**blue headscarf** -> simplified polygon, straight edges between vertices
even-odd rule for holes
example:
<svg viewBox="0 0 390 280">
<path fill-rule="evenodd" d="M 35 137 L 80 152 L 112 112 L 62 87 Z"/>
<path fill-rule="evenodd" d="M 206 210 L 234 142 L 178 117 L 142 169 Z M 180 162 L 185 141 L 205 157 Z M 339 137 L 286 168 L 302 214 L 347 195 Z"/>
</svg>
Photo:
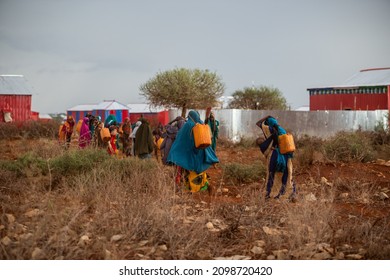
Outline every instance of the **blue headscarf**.
<svg viewBox="0 0 390 280">
<path fill-rule="evenodd" d="M 281 135 L 286 134 L 286 130 L 280 126 L 278 124 L 277 120 L 275 118 L 271 117 L 270 116 L 267 120 L 268 126 L 274 129 L 276 128 L 278 131 L 278 135 Z"/>
<path fill-rule="evenodd" d="M 198 174 L 206 170 L 213 164 L 219 162 L 219 160 L 212 148 L 210 146 L 205 149 L 199 149 L 195 148 L 194 136 L 192 130 L 196 123 L 203 123 L 200 118 L 199 113 L 195 111 L 190 111 L 188 115 L 188 120 L 178 132 L 176 139 L 173 143 L 168 156 L 167 160 L 168 162 L 179 166 L 185 169 L 190 171 L 194 171 Z"/>
</svg>

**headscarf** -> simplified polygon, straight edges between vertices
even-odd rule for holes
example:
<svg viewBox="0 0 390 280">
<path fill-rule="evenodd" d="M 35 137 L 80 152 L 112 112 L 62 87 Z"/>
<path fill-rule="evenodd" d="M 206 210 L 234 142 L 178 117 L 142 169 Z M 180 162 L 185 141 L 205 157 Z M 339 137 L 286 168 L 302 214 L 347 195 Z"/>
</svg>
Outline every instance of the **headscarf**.
<svg viewBox="0 0 390 280">
<path fill-rule="evenodd" d="M 136 137 L 136 133 L 141 124 L 142 124 L 141 121 L 137 121 L 133 130 L 130 136 L 131 138 L 135 138 Z"/>
<path fill-rule="evenodd" d="M 270 117 L 267 119 L 267 123 L 269 126 L 270 127 L 274 129 L 277 129 L 278 133 L 278 135 L 282 135 L 287 133 L 286 132 L 285 129 L 278 125 L 278 123 L 276 119 L 272 117 Z"/>
<path fill-rule="evenodd" d="M 188 120 L 179 131 L 169 153 L 167 161 L 170 163 L 178 165 L 185 169 L 190 171 L 194 171 L 198 174 L 206 170 L 213 164 L 219 162 L 219 160 L 211 147 L 207 147 L 206 149 L 199 149 L 195 148 L 194 136 L 192 130 L 196 123 L 203 123 L 200 118 L 199 113 L 195 111 L 190 111 L 188 115 Z"/>
<path fill-rule="evenodd" d="M 80 148 L 84 148 L 89 145 L 91 140 L 91 136 L 89 126 L 89 119 L 88 117 L 84 117 L 82 123 L 80 130 L 79 145 Z"/>
<path fill-rule="evenodd" d="M 117 120 L 115 115 L 111 114 L 106 118 L 105 123 L 105 127 L 110 127 L 111 125 L 115 125 L 117 124 Z"/>
</svg>

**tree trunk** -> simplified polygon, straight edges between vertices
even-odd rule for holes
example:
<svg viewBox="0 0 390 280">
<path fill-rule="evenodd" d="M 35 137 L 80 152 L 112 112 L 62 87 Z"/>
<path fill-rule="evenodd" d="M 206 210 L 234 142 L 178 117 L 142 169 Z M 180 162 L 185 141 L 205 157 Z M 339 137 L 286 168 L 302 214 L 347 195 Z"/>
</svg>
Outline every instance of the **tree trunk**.
<svg viewBox="0 0 390 280">
<path fill-rule="evenodd" d="M 187 111 L 187 107 L 185 106 L 182 107 L 182 112 L 181 116 L 184 118 L 186 118 Z"/>
</svg>

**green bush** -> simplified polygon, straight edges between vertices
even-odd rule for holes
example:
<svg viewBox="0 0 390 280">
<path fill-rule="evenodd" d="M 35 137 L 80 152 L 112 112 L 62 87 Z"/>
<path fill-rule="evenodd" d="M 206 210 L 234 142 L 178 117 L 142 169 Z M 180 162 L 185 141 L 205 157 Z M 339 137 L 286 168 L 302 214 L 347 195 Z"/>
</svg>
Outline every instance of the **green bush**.
<svg viewBox="0 0 390 280">
<path fill-rule="evenodd" d="M 263 163 L 259 161 L 249 165 L 245 164 L 236 163 L 226 164 L 222 166 L 225 178 L 239 184 L 244 183 L 250 183 L 259 181 L 264 175 L 265 177 L 266 169 Z"/>
<path fill-rule="evenodd" d="M 37 173 L 46 174 L 48 170 L 47 163 L 45 160 L 38 156 L 33 152 L 29 152 L 20 157 L 16 160 L 15 161 L 11 160 L 1 160 L 0 163 L 0 168 L 6 170 L 13 172 L 14 172 L 19 176 L 27 175 L 26 174 L 26 169 L 28 169 L 34 171 L 35 176 Z"/>
<path fill-rule="evenodd" d="M 50 160 L 50 167 L 53 172 L 65 176 L 77 174 L 87 171 L 92 169 L 99 164 L 111 158 L 105 151 L 93 149 L 89 149 L 77 150 L 72 150 L 67 152 L 60 156 L 54 158 Z"/>
</svg>

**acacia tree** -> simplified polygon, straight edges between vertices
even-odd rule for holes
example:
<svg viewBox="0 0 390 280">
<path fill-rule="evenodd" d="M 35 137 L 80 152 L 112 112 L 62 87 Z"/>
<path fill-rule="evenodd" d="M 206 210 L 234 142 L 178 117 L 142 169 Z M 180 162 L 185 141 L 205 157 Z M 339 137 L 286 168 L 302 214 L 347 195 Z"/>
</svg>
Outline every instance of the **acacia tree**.
<svg viewBox="0 0 390 280">
<path fill-rule="evenodd" d="M 255 110 L 259 109 L 266 110 L 285 110 L 288 108 L 286 99 L 283 96 L 280 90 L 276 88 L 269 87 L 263 86 L 258 87 L 253 87 L 251 88 L 247 87 L 242 90 L 238 90 L 233 93 L 233 99 L 229 105 L 229 108 L 234 109 L 251 109 Z"/>
<path fill-rule="evenodd" d="M 188 108 L 197 109 L 202 109 L 208 107 L 216 106 L 219 97 L 223 95 L 225 87 L 221 80 L 221 78 L 214 73 L 205 70 L 180 68 L 158 73 L 156 76 L 140 86 L 141 95 L 145 96 L 148 101 L 154 106 L 162 106 L 178 108 L 182 108 L 182 116 L 185 117 Z"/>
</svg>

